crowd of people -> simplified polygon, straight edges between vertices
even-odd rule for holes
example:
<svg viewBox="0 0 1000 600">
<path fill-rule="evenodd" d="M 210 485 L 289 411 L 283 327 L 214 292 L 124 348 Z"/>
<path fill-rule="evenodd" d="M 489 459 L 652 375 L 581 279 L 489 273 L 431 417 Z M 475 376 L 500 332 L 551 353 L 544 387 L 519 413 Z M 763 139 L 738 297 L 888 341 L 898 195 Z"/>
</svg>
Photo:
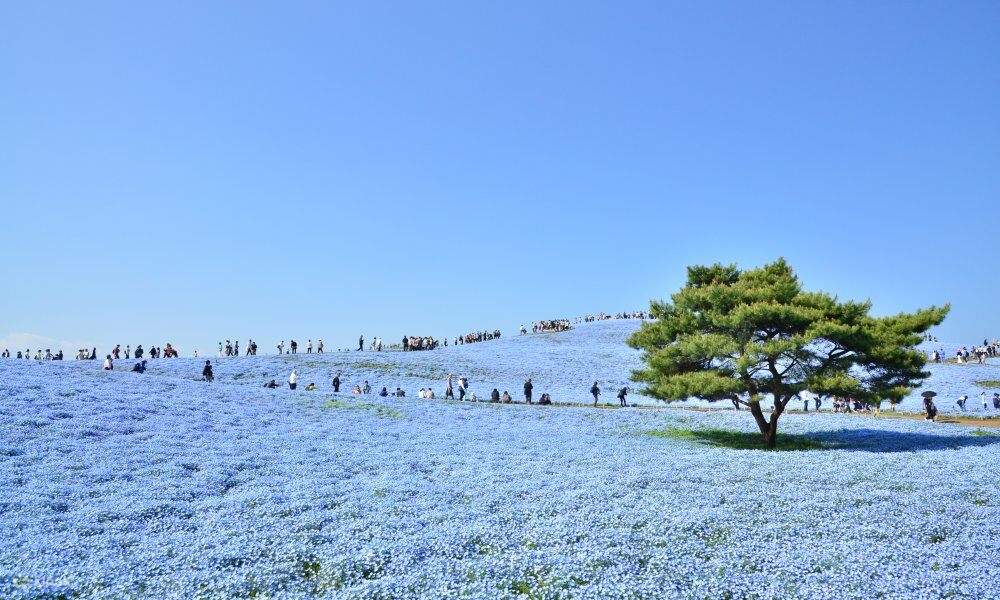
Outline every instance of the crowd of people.
<svg viewBox="0 0 1000 600">
<path fill-rule="evenodd" d="M 963 346 L 956 351 L 953 359 L 955 363 L 964 364 L 974 361 L 984 365 L 986 359 L 1000 357 L 1000 340 L 996 340 L 991 341 L 984 339 L 982 345 Z M 935 363 L 940 363 L 948 360 L 943 349 L 939 349 L 931 350 L 928 354 L 928 360 Z"/>
<path fill-rule="evenodd" d="M 485 331 L 468 333 L 464 335 L 456 337 L 454 340 L 454 345 L 461 345 L 475 343 L 497 339 L 501 338 L 501 331 L 498 329 L 491 331 Z"/>
<path fill-rule="evenodd" d="M 592 322 L 605 320 L 622 319 L 637 319 L 644 320 L 648 318 L 648 313 L 645 311 L 633 311 L 629 312 L 620 312 L 613 315 L 601 312 L 596 315 L 588 315 L 577 318 L 577 322 Z"/>
<path fill-rule="evenodd" d="M 538 333 L 561 332 L 571 329 L 571 322 L 567 319 L 556 319 L 552 320 L 544 320 L 538 321 L 532 324 L 532 333 Z M 522 325 L 520 329 L 522 335 L 527 333 L 527 329 Z"/>
<path fill-rule="evenodd" d="M 45 349 L 44 352 L 40 349 L 36 349 L 34 357 L 32 357 L 31 350 L 27 349 L 23 351 L 17 351 L 13 357 L 9 349 L 5 349 L 0 355 L 0 358 L 13 358 L 25 360 L 29 360 L 33 359 L 39 361 L 45 360 L 48 361 L 60 361 L 64 359 L 64 355 L 62 350 L 58 350 L 56 353 L 52 353 L 50 349 Z M 94 351 L 94 358 L 96 358 L 96 348 Z"/>
<path fill-rule="evenodd" d="M 410 351 L 431 350 L 436 349 L 439 345 L 439 341 L 431 336 L 427 336 L 423 337 L 419 336 L 404 336 L 402 339 L 402 349 L 405 351 Z"/>
<path fill-rule="evenodd" d="M 168 342 L 164 347 L 153 346 L 148 351 L 143 349 L 142 345 L 137 345 L 134 352 L 129 344 L 123 350 L 120 345 L 116 345 L 110 354 L 106 355 L 106 359 L 118 360 L 122 358 L 127 359 L 141 359 L 145 356 L 151 359 L 156 358 L 172 358 L 179 357 L 179 352 Z M 64 360 L 64 354 L 61 349 L 54 353 L 49 349 L 36 349 L 34 356 L 32 356 L 31 350 L 17 351 L 13 356 L 8 348 L 0 354 L 0 358 L 11 358 L 44 361 L 59 361 Z M 96 360 L 98 356 L 96 347 L 89 350 L 84 348 L 78 349 L 75 360 Z"/>
<path fill-rule="evenodd" d="M 146 356 L 150 359 L 163 358 L 176 358 L 180 356 L 178 351 L 168 342 L 165 347 L 151 346 L 148 351 L 143 349 L 141 344 L 137 345 L 134 351 L 128 343 L 123 350 L 118 343 L 111 352 L 110 357 L 116 360 L 133 358 L 138 360 Z M 79 359 L 96 358 L 96 349 L 92 350 L 89 355 L 85 349 L 81 349 L 77 357 Z"/>
</svg>

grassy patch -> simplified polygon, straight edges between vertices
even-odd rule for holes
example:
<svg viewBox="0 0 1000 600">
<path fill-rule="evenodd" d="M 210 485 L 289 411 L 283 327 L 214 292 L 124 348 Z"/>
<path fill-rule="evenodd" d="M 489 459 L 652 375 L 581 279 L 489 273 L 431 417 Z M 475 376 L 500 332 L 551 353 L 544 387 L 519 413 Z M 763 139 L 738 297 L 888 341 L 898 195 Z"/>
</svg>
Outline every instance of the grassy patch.
<svg viewBox="0 0 1000 600">
<path fill-rule="evenodd" d="M 766 449 L 763 442 L 763 437 L 758 433 L 745 432 L 711 428 L 684 428 L 670 427 L 665 429 L 649 430 L 642 433 L 653 437 L 673 439 L 703 445 L 741 450 L 760 449 Z M 831 447 L 817 440 L 802 435 L 790 434 L 782 434 L 779 431 L 776 450 L 783 451 L 819 450 Z"/>
<path fill-rule="evenodd" d="M 973 382 L 978 386 L 984 388 L 996 389 L 1000 389 L 1000 380 L 980 380 Z"/>
<path fill-rule="evenodd" d="M 383 418 L 398 419 L 403 418 L 404 414 L 403 412 L 394 408 L 380 404 L 374 403 L 352 403 L 334 399 L 330 399 L 324 404 L 324 408 L 331 409 L 358 410 L 364 410 L 373 412 L 377 416 Z"/>
<path fill-rule="evenodd" d="M 994 432 L 989 431 L 982 429 L 977 429 L 973 431 L 972 430 L 971 435 L 976 436 L 989 436 L 998 435 Z"/>
</svg>

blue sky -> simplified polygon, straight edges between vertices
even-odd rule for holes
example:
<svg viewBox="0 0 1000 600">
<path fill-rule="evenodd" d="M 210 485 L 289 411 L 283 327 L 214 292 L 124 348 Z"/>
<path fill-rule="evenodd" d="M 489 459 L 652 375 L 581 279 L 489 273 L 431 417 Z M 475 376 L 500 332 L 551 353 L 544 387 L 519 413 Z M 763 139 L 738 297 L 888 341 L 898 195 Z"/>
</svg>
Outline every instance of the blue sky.
<svg viewBox="0 0 1000 600">
<path fill-rule="evenodd" d="M 330 348 L 355 342 L 359 333 L 394 339 L 404 333 L 442 336 L 548 318 L 643 307 L 680 286 L 686 264 L 722 261 L 751 266 L 785 255 L 809 286 L 872 301 L 883 314 L 950 300 L 955 308 L 939 335 L 962 343 L 1000 334 L 997 228 L 1000 224 L 1000 4 L 994 2 L 848 3 L 592 3 L 575 1 L 543 3 L 100 3 L 5 3 L 0 9 L 0 204 L 0 336 L 17 331 L 92 344 L 165 342 L 205 352 L 219 339 L 255 337 L 269 350 L 278 338 L 324 338 Z"/>
</svg>

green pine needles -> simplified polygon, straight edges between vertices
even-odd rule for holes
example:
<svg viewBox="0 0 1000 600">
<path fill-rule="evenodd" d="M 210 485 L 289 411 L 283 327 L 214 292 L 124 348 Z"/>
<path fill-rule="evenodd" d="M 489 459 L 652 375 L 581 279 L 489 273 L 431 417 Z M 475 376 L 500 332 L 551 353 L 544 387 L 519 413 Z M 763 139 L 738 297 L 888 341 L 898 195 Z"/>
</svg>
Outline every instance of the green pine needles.
<svg viewBox="0 0 1000 600">
<path fill-rule="evenodd" d="M 645 324 L 628 339 L 632 347 L 643 350 L 646 367 L 633 373 L 633 379 L 644 384 L 646 394 L 667 401 L 697 398 L 712 401 L 726 400 L 748 408 L 759 426 L 766 447 L 775 448 L 778 420 L 788 403 L 805 391 L 825 396 L 842 396 L 870 403 L 901 399 L 926 378 L 924 354 L 916 348 L 926 331 L 942 322 L 951 308 L 947 305 L 884 317 L 871 316 L 871 302 L 840 301 L 829 293 L 804 291 L 796 274 L 783 258 L 760 268 L 742 271 L 734 265 L 689 266 L 687 284 L 667 302 L 653 300 L 650 313 L 656 320 Z M 773 398 L 773 407 L 767 416 L 759 403 L 766 396 Z"/>
</svg>

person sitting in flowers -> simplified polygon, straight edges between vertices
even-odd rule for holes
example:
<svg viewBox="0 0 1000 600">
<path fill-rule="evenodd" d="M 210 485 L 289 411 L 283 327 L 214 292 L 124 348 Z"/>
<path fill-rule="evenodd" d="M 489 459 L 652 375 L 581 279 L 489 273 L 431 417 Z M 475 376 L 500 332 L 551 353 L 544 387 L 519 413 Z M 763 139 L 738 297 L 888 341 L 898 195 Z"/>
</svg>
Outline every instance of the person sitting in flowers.
<svg viewBox="0 0 1000 600">
<path fill-rule="evenodd" d="M 265 383 L 263 387 L 269 389 L 275 389 L 279 387 L 275 379 L 271 379 L 269 382 Z"/>
<path fill-rule="evenodd" d="M 361 395 L 362 391 L 360 385 L 356 384 L 353 388 L 352 390 L 352 394 L 355 395 Z"/>
<path fill-rule="evenodd" d="M 540 398 L 538 403 L 541 405 L 551 405 L 552 401 L 550 395 L 547 393 L 543 393 Z"/>
<path fill-rule="evenodd" d="M 316 384 L 313 382 L 311 382 L 306 386 L 305 391 L 315 391 L 317 388 Z"/>
<path fill-rule="evenodd" d="M 512 398 L 507 390 L 506 389 L 503 393 L 501 401 L 503 402 L 501 403 L 512 403 Z"/>
</svg>

